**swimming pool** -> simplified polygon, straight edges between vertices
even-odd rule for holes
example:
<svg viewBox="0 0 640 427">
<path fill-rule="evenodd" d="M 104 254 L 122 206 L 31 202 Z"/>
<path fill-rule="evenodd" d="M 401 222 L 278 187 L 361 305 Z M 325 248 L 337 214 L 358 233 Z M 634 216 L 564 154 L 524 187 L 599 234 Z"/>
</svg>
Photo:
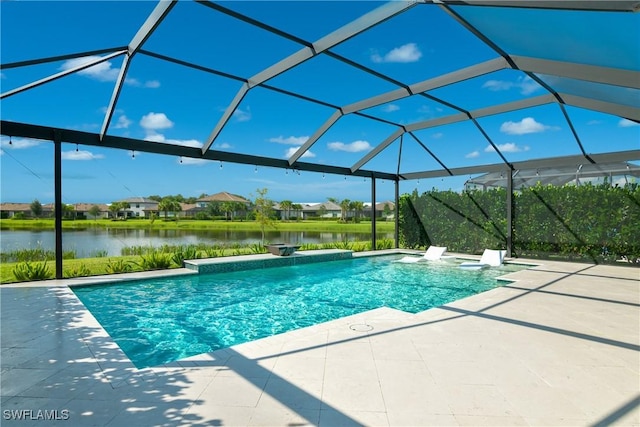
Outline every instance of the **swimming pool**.
<svg viewBox="0 0 640 427">
<path fill-rule="evenodd" d="M 500 286 L 497 277 L 525 267 L 511 265 L 479 271 L 466 271 L 448 263 L 399 264 L 391 262 L 401 256 L 373 256 L 345 260 L 224 273 L 192 275 L 114 284 L 73 287 L 74 292 L 137 367 L 153 366 L 339 318 L 384 306 L 415 313 Z"/>
</svg>

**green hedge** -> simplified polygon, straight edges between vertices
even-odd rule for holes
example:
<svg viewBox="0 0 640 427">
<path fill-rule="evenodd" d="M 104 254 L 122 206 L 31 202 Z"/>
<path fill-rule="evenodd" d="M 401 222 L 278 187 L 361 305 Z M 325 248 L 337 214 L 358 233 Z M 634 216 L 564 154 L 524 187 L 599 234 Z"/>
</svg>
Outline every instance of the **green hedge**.
<svg viewBox="0 0 640 427">
<path fill-rule="evenodd" d="M 539 185 L 514 192 L 513 203 L 513 226 L 514 256 L 540 258 L 557 258 L 601 263 L 614 262 L 624 256 L 631 260 L 640 259 L 640 187 L 636 184 L 629 184 L 623 187 L 586 185 L 578 186 L 545 186 Z M 507 223 L 506 212 L 507 194 L 505 188 L 486 191 L 475 190 L 461 193 L 435 190 L 419 194 L 415 191 L 400 198 L 400 246 L 408 248 L 426 247 L 431 244 L 447 246 L 450 251 L 479 254 L 486 248 L 507 248 Z"/>
</svg>

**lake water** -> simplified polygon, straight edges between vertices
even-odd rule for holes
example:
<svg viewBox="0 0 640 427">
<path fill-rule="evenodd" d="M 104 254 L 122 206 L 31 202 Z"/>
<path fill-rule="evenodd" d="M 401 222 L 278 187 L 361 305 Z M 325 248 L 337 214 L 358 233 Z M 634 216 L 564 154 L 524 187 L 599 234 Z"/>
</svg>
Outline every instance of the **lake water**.
<svg viewBox="0 0 640 427">
<path fill-rule="evenodd" d="M 91 229 L 81 230 L 63 230 L 63 251 L 75 251 L 78 258 L 95 256 L 96 253 L 106 251 L 108 256 L 119 256 L 123 248 L 131 246 L 148 246 L 159 247 L 163 245 L 209 244 L 230 245 L 235 243 L 246 244 L 260 243 L 262 234 L 258 231 L 187 230 L 136 229 Z M 0 249 L 4 253 L 20 249 L 36 248 L 41 247 L 46 250 L 55 250 L 55 235 L 53 230 L 16 230 L 1 230 Z M 271 242 L 308 243 L 319 243 L 338 242 L 346 240 L 368 241 L 371 237 L 371 233 L 334 233 L 312 232 L 288 232 L 271 230 L 265 232 L 265 240 Z M 393 239 L 393 233 L 382 233 L 377 234 L 378 239 Z"/>
</svg>

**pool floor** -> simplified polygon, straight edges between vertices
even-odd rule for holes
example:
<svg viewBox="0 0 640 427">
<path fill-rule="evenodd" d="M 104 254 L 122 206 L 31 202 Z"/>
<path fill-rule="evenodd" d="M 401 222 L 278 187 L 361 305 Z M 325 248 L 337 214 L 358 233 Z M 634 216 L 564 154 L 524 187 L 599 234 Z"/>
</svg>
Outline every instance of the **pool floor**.
<svg viewBox="0 0 640 427">
<path fill-rule="evenodd" d="M 460 269 L 453 263 L 429 263 L 409 264 L 393 263 L 399 256 L 376 256 L 345 260 L 226 273 L 206 274 L 103 286 L 77 287 L 73 290 L 133 362 L 139 367 L 152 366 L 274 335 L 382 307 L 387 307 L 411 313 L 416 313 L 492 289 L 505 283 L 496 280 L 498 276 L 524 268 L 509 266 L 503 268 L 472 271 Z"/>
</svg>

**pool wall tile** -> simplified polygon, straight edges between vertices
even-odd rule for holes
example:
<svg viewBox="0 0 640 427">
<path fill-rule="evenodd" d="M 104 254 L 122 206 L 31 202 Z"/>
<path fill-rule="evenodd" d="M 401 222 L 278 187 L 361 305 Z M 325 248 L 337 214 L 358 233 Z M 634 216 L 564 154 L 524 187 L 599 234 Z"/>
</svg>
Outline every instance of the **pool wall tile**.
<svg viewBox="0 0 640 427">
<path fill-rule="evenodd" d="M 350 259 L 354 256 L 352 251 L 335 249 L 337 250 L 324 250 L 297 252 L 289 256 L 278 256 L 271 254 L 260 254 L 254 255 L 238 256 L 231 258 L 216 258 L 192 260 L 185 261 L 185 267 L 200 273 L 223 273 L 247 270 L 289 266 L 312 263 Z"/>
</svg>

